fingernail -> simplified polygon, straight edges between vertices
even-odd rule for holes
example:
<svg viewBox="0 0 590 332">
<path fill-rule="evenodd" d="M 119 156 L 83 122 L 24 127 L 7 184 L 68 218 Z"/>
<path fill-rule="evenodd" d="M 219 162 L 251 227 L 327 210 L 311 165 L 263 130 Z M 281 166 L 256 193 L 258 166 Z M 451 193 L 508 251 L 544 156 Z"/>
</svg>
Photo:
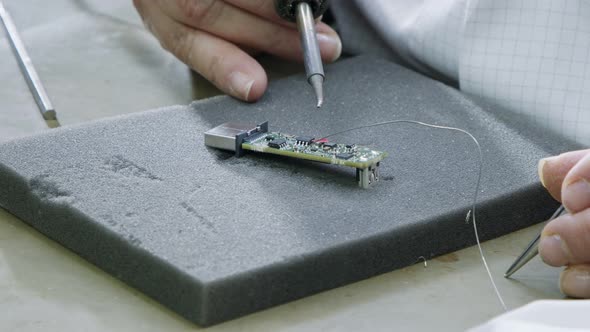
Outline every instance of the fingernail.
<svg viewBox="0 0 590 332">
<path fill-rule="evenodd" d="M 572 268 L 568 268 L 561 273 L 560 280 L 560 288 L 563 293 L 571 297 L 582 298 L 590 298 L 590 271 L 584 268 L 570 267 Z"/>
<path fill-rule="evenodd" d="M 551 157 L 545 158 L 540 160 L 538 164 L 538 175 L 541 182 L 544 187 L 546 187 L 546 180 L 544 177 L 544 168 L 548 162 L 550 162 L 558 157 L 553 156 L 555 157 Z"/>
<path fill-rule="evenodd" d="M 248 102 L 251 89 L 255 81 L 247 75 L 241 72 L 234 72 L 229 75 L 230 89 L 230 93 L 235 96 L 241 97 L 244 100 Z"/>
<path fill-rule="evenodd" d="M 341 56 L 342 48 L 342 43 L 339 37 L 334 35 L 328 34 L 318 33 L 317 35 L 318 43 L 321 44 L 320 48 L 331 50 L 332 57 L 330 59 L 331 62 L 335 61 Z"/>
<path fill-rule="evenodd" d="M 546 187 L 543 171 L 545 164 L 546 166 L 547 160 L 548 159 L 541 159 L 538 164 L 538 175 L 542 185 L 544 186 L 542 187 Z"/>
<path fill-rule="evenodd" d="M 539 251 L 542 258 L 544 262 L 552 266 L 562 266 L 567 264 L 570 256 L 569 254 L 569 250 L 566 244 L 559 235 L 556 234 L 552 235 L 542 236 L 539 246 Z"/>
<path fill-rule="evenodd" d="M 581 179 L 577 181 L 572 183 L 565 186 L 562 193 L 562 201 L 566 208 L 572 213 L 576 213 L 590 207 L 590 182 L 585 179 Z"/>
</svg>

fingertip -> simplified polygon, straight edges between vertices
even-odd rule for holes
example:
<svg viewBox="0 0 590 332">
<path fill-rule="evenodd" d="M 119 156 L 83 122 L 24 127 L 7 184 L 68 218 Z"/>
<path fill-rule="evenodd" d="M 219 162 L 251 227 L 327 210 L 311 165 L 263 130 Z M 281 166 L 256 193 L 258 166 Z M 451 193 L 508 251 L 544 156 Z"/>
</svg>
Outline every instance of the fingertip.
<svg viewBox="0 0 590 332">
<path fill-rule="evenodd" d="M 590 265 L 583 264 L 579 265 L 570 266 L 563 271 L 560 276 L 559 285 L 561 292 L 566 295 L 570 297 L 577 298 L 590 298 Z"/>
<path fill-rule="evenodd" d="M 248 102 L 254 102 L 259 100 L 264 94 L 267 88 L 268 82 L 267 74 L 264 69 L 255 59 L 251 58 L 249 63 L 245 70 L 247 71 L 254 81 L 247 96 L 244 100 Z"/>
<path fill-rule="evenodd" d="M 561 193 L 562 202 L 569 212 L 573 213 L 577 213 L 590 207 L 590 152 L 588 152 L 586 156 L 577 162 L 569 172 L 563 182 Z"/>
<path fill-rule="evenodd" d="M 557 156 L 543 159 L 539 163 L 539 178 L 548 191 L 556 200 L 561 201 L 562 199 L 562 187 L 564 183 L 572 183 L 570 172 L 576 168 L 581 169 L 575 166 L 585 157 L 590 158 L 590 150 L 580 150 L 578 151 L 573 151 L 561 154 Z"/>
<path fill-rule="evenodd" d="M 226 81 L 227 81 L 227 89 L 224 89 L 228 94 L 232 96 L 247 102 L 253 102 L 258 100 L 263 96 L 268 84 L 266 73 L 262 67 L 252 59 L 252 63 L 231 70 Z"/>
<path fill-rule="evenodd" d="M 540 160 L 538 166 L 538 170 L 539 178 L 541 183 L 548 191 L 552 196 L 555 200 L 561 201 L 561 188 L 563 180 L 567 172 L 563 170 L 563 163 L 559 161 L 561 156 L 556 156 L 552 157 L 546 158 Z"/>
<path fill-rule="evenodd" d="M 580 179 L 571 183 L 566 183 L 563 187 L 561 195 L 563 203 L 567 210 L 572 213 L 577 213 L 586 209 L 590 207 L 590 182 L 586 179 Z"/>
<path fill-rule="evenodd" d="M 268 82 L 266 74 L 265 75 L 264 71 L 262 75 L 258 74 L 255 79 L 251 87 L 248 95 L 245 101 L 250 102 L 254 102 L 259 100 L 264 94 L 267 88 Z"/>
<path fill-rule="evenodd" d="M 556 267 L 563 266 L 567 264 L 569 255 L 569 250 L 567 246 L 559 234 L 548 234 L 544 233 L 539 244 L 539 253 L 543 261 L 548 265 Z"/>
<path fill-rule="evenodd" d="M 539 246 L 539 253 L 544 262 L 552 266 L 564 266 L 574 264 L 578 264 L 586 262 L 590 262 L 590 241 L 588 241 L 590 233 L 590 209 L 574 214 L 567 214 L 550 221 L 543 230 Z"/>
<path fill-rule="evenodd" d="M 538 176 L 542 185 L 546 188 L 547 188 L 544 171 L 545 167 L 545 166 L 547 163 L 547 159 L 549 159 L 550 158 L 545 158 L 538 161 Z"/>
<path fill-rule="evenodd" d="M 337 33 L 332 27 L 325 23 L 320 21 L 316 25 L 316 32 L 319 33 L 329 34 L 334 35 L 338 35 Z"/>
<path fill-rule="evenodd" d="M 322 59 L 327 62 L 333 62 L 340 58 L 342 51 L 342 42 L 337 34 L 331 35 L 332 34 L 317 33 L 317 39 L 320 47 L 320 51 Z"/>
</svg>

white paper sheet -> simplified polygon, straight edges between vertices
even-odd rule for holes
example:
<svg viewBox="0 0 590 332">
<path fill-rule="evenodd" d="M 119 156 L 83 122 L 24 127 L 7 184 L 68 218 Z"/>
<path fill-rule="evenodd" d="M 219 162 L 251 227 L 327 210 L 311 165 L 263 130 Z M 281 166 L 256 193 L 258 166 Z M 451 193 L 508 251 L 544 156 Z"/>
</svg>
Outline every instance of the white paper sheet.
<svg viewBox="0 0 590 332">
<path fill-rule="evenodd" d="M 450 79 L 458 82 L 462 91 L 480 96 L 503 108 L 528 116 L 533 123 L 555 131 L 586 145 L 590 145 L 590 0 L 369 0 L 356 0 L 359 6 L 395 51 L 420 70 L 443 75 Z"/>
<path fill-rule="evenodd" d="M 590 322 L 586 316 L 590 309 L 590 300 L 579 301 L 569 300 L 545 300 L 543 301 L 536 301 L 500 316 L 478 327 L 469 330 L 469 332 L 509 332 L 513 331 L 526 332 L 581 332 L 590 330 Z"/>
</svg>

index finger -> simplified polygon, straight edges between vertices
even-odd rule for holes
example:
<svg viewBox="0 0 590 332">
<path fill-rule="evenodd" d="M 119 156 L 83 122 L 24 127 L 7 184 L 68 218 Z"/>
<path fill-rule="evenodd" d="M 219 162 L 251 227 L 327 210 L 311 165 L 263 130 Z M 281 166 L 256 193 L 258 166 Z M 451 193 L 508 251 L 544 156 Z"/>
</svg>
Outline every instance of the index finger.
<svg viewBox="0 0 590 332">
<path fill-rule="evenodd" d="M 586 150 L 582 150 L 569 152 L 553 157 L 542 159 L 539 163 L 539 176 L 543 185 L 556 200 L 561 201 L 562 183 L 563 185 L 564 180 L 572 168 L 587 155 L 590 154 L 590 149 Z"/>
</svg>

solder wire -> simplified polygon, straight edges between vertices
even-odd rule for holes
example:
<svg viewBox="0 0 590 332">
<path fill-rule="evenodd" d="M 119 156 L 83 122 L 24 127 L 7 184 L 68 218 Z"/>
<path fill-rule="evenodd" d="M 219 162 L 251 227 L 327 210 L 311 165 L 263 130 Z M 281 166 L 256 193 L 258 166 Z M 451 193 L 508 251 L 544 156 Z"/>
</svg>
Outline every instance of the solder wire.
<svg viewBox="0 0 590 332">
<path fill-rule="evenodd" d="M 494 291 L 504 311 L 508 311 L 508 309 L 494 279 L 485 257 L 479 236 L 476 220 L 476 209 L 483 171 L 483 153 L 479 142 L 474 135 L 467 131 L 462 129 L 453 127 L 430 124 L 418 121 L 410 120 L 392 120 L 390 121 L 380 122 L 351 128 L 334 133 L 321 138 L 326 139 L 335 136 L 354 131 L 381 126 L 396 124 L 411 124 L 423 126 L 430 128 L 452 131 L 462 133 L 468 136 L 475 144 L 477 148 L 479 156 L 479 166 L 476 186 L 473 198 L 471 211 L 468 212 L 467 216 L 468 218 L 470 212 L 478 249 L 484 266 Z"/>
</svg>

